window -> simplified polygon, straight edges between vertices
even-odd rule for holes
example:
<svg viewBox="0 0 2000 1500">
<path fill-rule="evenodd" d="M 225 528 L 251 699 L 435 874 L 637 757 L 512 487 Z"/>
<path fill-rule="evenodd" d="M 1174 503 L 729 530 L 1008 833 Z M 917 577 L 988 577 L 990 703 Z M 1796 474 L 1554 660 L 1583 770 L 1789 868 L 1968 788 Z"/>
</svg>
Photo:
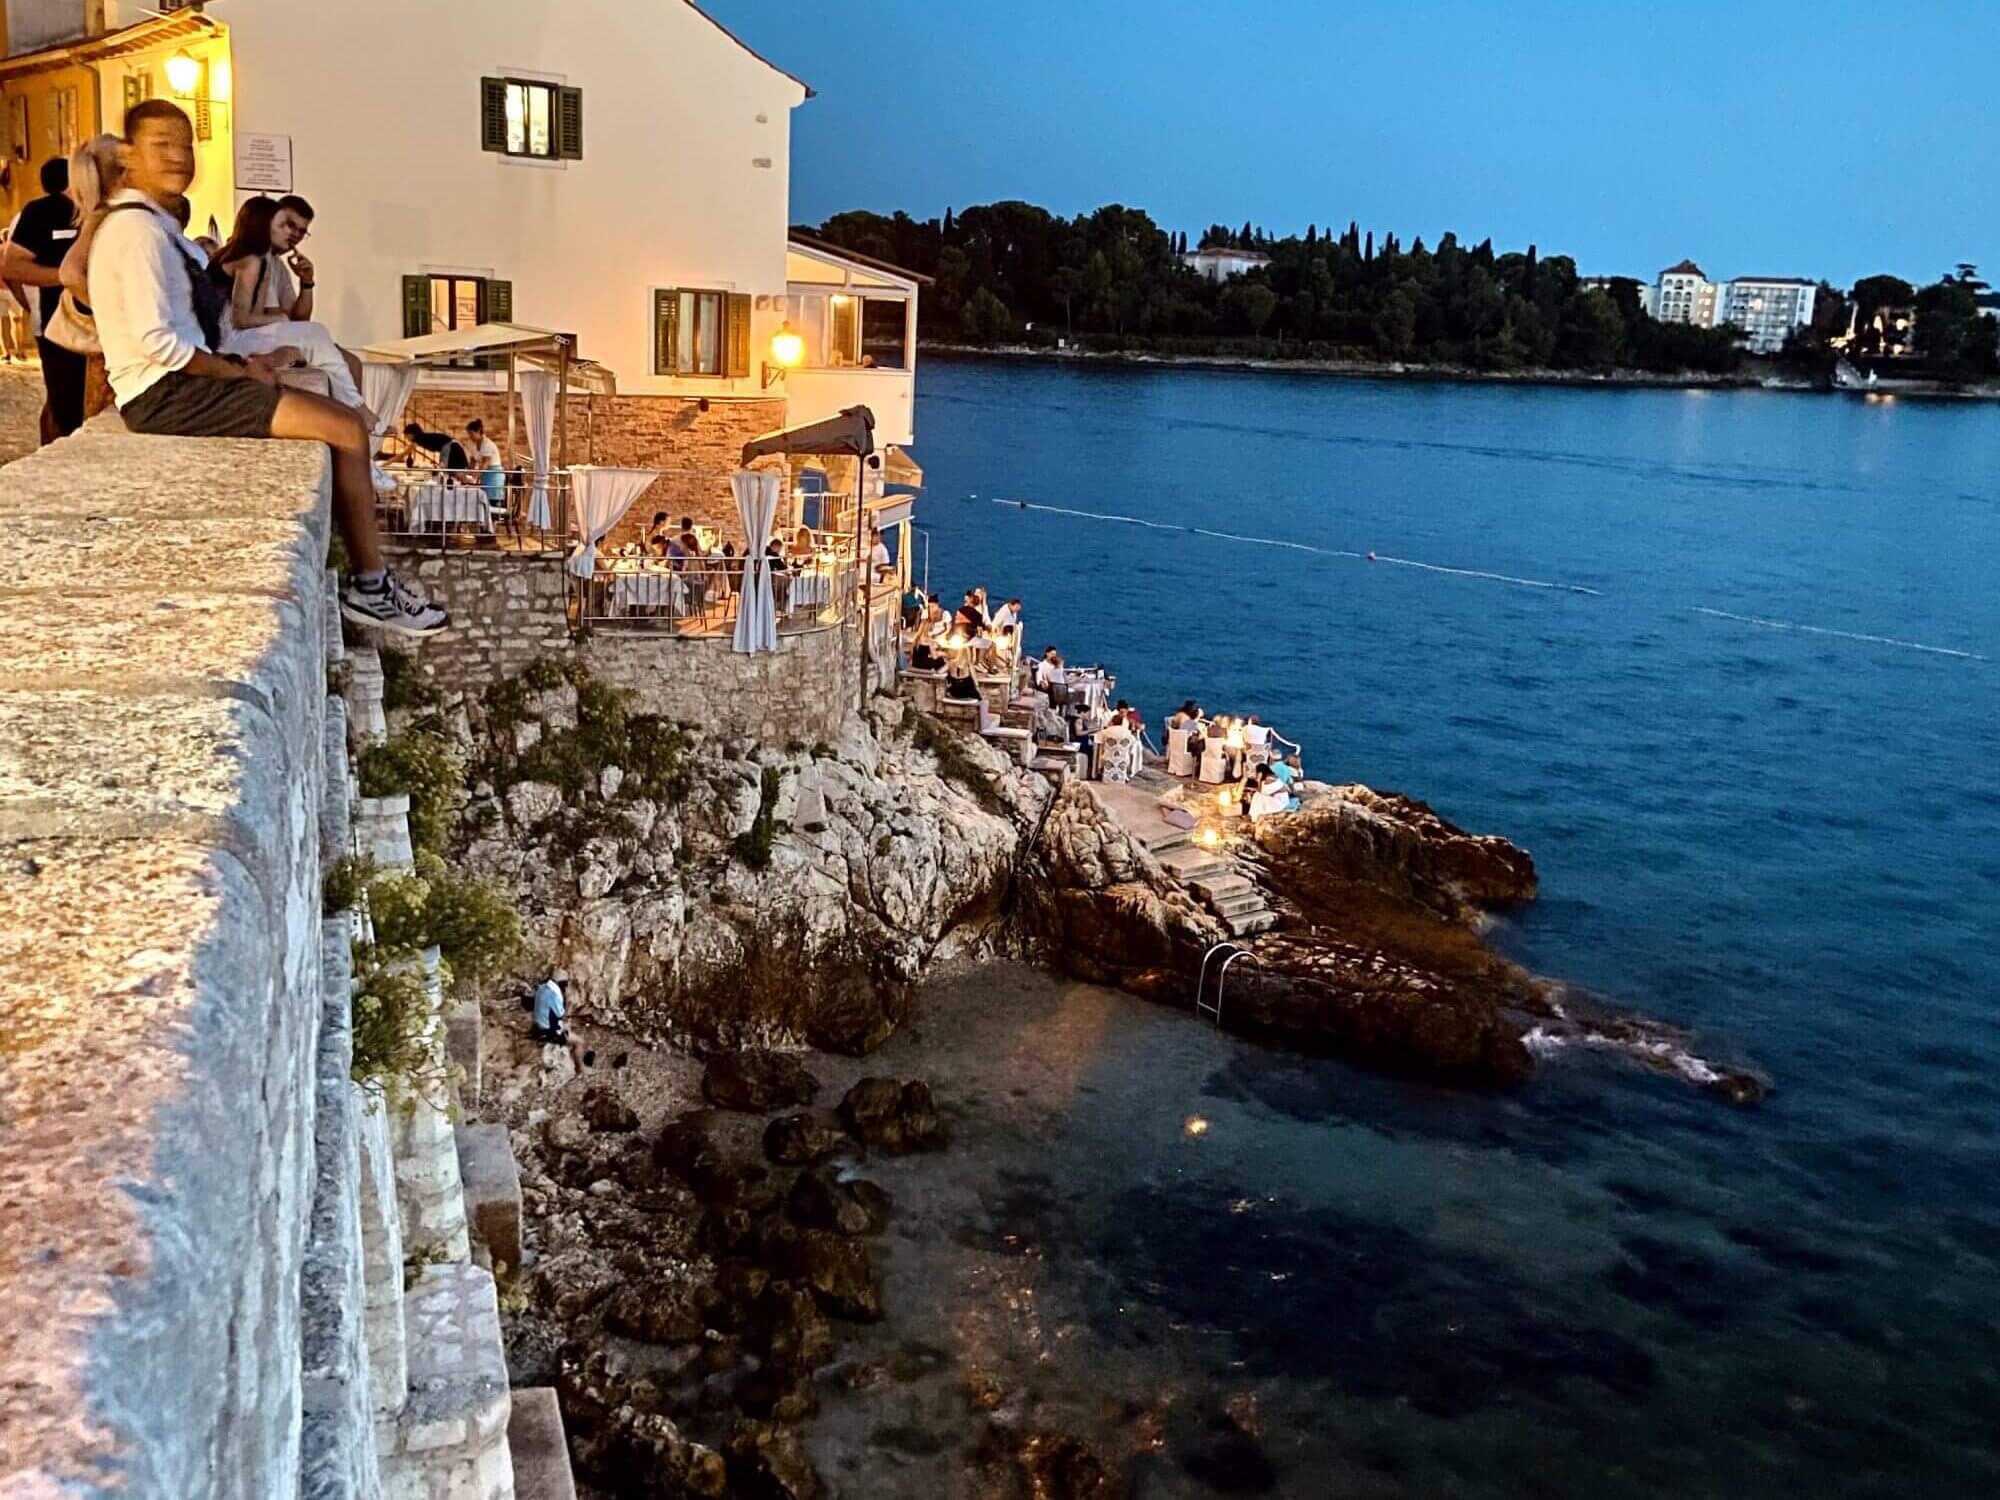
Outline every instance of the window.
<svg viewBox="0 0 2000 1500">
<path fill-rule="evenodd" d="M 475 326 L 481 323 L 512 321 L 512 283 L 473 275 L 431 274 L 403 277 L 403 311 L 404 337 L 410 338 Z"/>
<path fill-rule="evenodd" d="M 66 157 L 74 151 L 79 141 L 79 108 L 78 91 L 74 86 L 54 92 L 55 114 L 54 128 L 55 138 L 55 154 Z"/>
<path fill-rule="evenodd" d="M 654 293 L 654 374 L 663 375 L 702 376 L 740 378 L 750 374 L 750 324 L 751 298 L 747 295 L 695 289 L 661 289 Z"/>
<path fill-rule="evenodd" d="M 30 158 L 31 150 L 29 137 L 30 125 L 28 100 L 25 96 L 17 95 L 10 102 L 12 152 L 16 161 L 27 162 Z"/>
<path fill-rule="evenodd" d="M 543 81 L 488 77 L 481 80 L 481 129 L 483 150 L 507 156 L 543 160 L 578 160 L 582 158 L 581 90 Z"/>
<path fill-rule="evenodd" d="M 123 105 L 126 115 L 139 104 L 153 97 L 151 73 L 146 70 L 125 75 L 123 82 Z"/>
</svg>

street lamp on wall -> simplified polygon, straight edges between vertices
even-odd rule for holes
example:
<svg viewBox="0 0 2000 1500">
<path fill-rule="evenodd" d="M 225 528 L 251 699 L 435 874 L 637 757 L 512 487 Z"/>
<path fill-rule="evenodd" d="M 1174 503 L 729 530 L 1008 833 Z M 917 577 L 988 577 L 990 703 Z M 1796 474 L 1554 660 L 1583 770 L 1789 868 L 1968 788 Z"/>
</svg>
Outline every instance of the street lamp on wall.
<svg viewBox="0 0 2000 1500">
<path fill-rule="evenodd" d="M 787 372 L 801 365 L 804 354 L 803 339 L 786 320 L 772 337 L 769 349 L 770 359 L 763 365 L 762 386 L 767 389 L 776 382 L 784 379 Z"/>
<path fill-rule="evenodd" d="M 191 97 L 199 85 L 201 74 L 201 63 L 185 49 L 180 49 L 166 60 L 165 71 L 169 87 L 176 96 Z"/>
</svg>

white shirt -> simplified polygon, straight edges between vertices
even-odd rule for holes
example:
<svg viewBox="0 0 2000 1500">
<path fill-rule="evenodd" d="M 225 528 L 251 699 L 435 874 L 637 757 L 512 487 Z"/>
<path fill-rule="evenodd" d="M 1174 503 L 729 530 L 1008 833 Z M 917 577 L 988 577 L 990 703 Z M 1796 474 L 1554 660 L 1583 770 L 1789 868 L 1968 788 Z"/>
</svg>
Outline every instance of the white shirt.
<svg viewBox="0 0 2000 1500">
<path fill-rule="evenodd" d="M 490 437 L 482 437 L 476 445 L 470 445 L 470 457 L 473 468 L 482 472 L 502 467 L 500 451 Z"/>
<path fill-rule="evenodd" d="M 1017 614 L 1011 605 L 1004 605 L 992 616 L 991 624 L 995 629 L 1010 628 L 1017 622 Z"/>
<path fill-rule="evenodd" d="M 1052 663 L 1045 658 L 1036 664 L 1036 679 L 1038 686 L 1046 688 L 1052 685 L 1059 685 L 1065 682 L 1066 675 L 1063 666 L 1057 663 Z"/>
<path fill-rule="evenodd" d="M 871 562 L 878 571 L 886 571 L 892 568 L 893 564 L 889 551 L 884 542 L 876 541 L 871 550 Z"/>
<path fill-rule="evenodd" d="M 114 396 L 121 407 L 129 404 L 167 375 L 182 369 L 208 345 L 193 308 L 193 249 L 181 250 L 184 239 L 176 222 L 137 190 L 123 189 L 113 196 L 111 204 L 139 203 L 145 211 L 114 212 L 104 217 L 92 245 L 88 269 L 90 298 Z"/>
<path fill-rule="evenodd" d="M 283 257 L 274 251 L 267 255 L 268 268 L 265 277 L 263 307 L 259 310 L 280 310 L 289 315 L 300 294 L 296 281 L 288 264 Z"/>
</svg>

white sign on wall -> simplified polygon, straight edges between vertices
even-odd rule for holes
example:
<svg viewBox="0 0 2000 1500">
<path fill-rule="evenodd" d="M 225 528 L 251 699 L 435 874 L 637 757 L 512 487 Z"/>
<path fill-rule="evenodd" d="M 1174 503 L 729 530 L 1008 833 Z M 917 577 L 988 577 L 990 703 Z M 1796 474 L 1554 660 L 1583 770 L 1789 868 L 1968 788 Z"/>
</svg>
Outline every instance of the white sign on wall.
<svg viewBox="0 0 2000 1500">
<path fill-rule="evenodd" d="M 293 192 L 292 151 L 291 138 L 287 135 L 240 133 L 236 136 L 235 155 L 235 186 L 239 192 L 251 192 L 287 194 Z"/>
</svg>

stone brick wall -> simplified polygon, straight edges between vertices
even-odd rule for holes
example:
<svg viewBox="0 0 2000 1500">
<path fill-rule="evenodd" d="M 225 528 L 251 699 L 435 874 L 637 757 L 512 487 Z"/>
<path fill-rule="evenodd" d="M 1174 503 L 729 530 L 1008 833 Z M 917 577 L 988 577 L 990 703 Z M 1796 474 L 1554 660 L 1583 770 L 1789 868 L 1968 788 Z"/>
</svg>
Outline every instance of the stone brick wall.
<svg viewBox="0 0 2000 1500">
<path fill-rule="evenodd" d="M 321 821 L 326 780 L 326 451 L 313 445 L 135 438 L 111 417 L 0 472 L 0 509 L 10 533 L 8 640 L 0 674 L 0 980 L 0 1188 L 0 1392 L 0 1493 L 290 1499 L 300 1493 L 304 1276 L 315 1195 L 315 1123 L 322 1057 Z"/>
<path fill-rule="evenodd" d="M 687 515 L 733 539 L 740 532 L 728 475 L 738 467 L 743 443 L 786 424 L 785 399 L 712 399 L 704 413 L 697 400 L 683 397 L 573 395 L 566 399 L 571 461 L 667 470 L 631 508 L 609 539 L 615 544 L 640 538 L 656 512 L 666 511 L 675 522 Z M 406 418 L 457 435 L 474 416 L 482 419 L 490 437 L 505 444 L 507 393 L 421 389 L 410 400 Z M 522 455 L 526 455 L 525 420 L 517 429 Z M 778 514 L 788 516 L 788 488 Z"/>
<path fill-rule="evenodd" d="M 601 630 L 586 643 L 573 642 L 568 629 L 564 577 L 560 563 L 469 550 L 446 555 L 405 553 L 391 559 L 453 615 L 454 629 L 446 638 L 409 648 L 432 681 L 449 690 L 474 692 L 523 670 L 538 658 L 579 652 L 602 680 L 634 690 L 640 708 L 723 735 L 745 737 L 776 747 L 834 739 L 845 716 L 857 707 L 858 640 L 853 627 L 782 636 L 777 654 L 737 655 L 726 638 L 689 639 Z M 893 648 L 885 636 L 878 649 Z"/>
</svg>

